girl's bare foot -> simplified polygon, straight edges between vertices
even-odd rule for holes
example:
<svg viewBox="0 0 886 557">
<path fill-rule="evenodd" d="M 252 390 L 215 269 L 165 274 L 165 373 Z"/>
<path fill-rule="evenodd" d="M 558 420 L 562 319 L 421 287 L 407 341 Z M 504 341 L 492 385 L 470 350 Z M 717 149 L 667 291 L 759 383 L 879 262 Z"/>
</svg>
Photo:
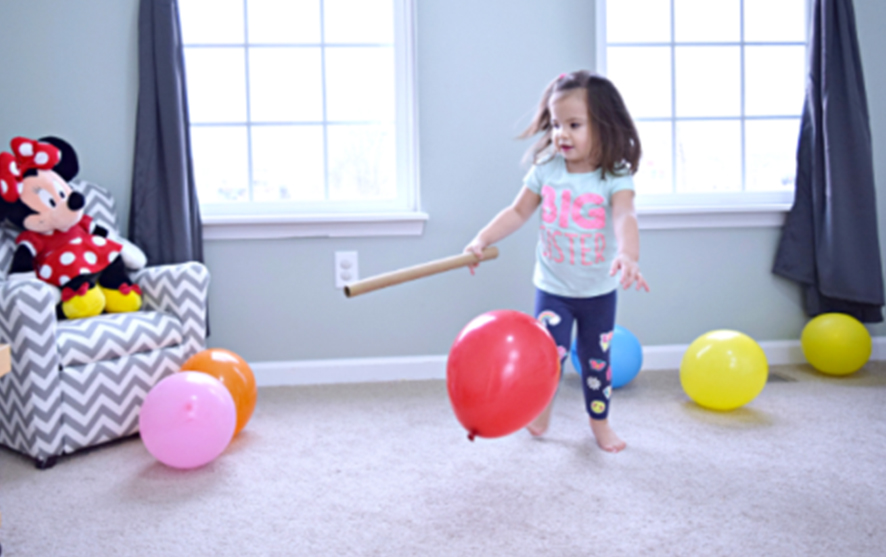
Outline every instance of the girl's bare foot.
<svg viewBox="0 0 886 557">
<path fill-rule="evenodd" d="M 616 453 L 622 450 L 626 447 L 626 443 L 616 435 L 609 425 L 607 420 L 598 420 L 590 419 L 591 428 L 599 447 L 603 450 L 609 452 Z"/>
<path fill-rule="evenodd" d="M 549 426 L 553 402 L 551 402 L 540 415 L 527 426 L 527 430 L 534 436 L 537 437 L 543 435 L 547 430 Z"/>
</svg>

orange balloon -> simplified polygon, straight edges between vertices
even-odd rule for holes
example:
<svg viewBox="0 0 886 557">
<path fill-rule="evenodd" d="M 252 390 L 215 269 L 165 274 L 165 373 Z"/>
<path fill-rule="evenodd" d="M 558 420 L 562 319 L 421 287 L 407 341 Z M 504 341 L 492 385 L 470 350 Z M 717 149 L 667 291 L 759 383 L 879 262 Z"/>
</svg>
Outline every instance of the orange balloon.
<svg viewBox="0 0 886 557">
<path fill-rule="evenodd" d="M 210 348 L 197 353 L 186 361 L 180 371 L 195 371 L 205 373 L 219 380 L 229 391 L 234 401 L 237 412 L 237 421 L 234 436 L 247 424 L 254 410 L 257 399 L 257 389 L 253 372 L 245 360 L 235 353 L 225 349 L 217 348 Z"/>
</svg>

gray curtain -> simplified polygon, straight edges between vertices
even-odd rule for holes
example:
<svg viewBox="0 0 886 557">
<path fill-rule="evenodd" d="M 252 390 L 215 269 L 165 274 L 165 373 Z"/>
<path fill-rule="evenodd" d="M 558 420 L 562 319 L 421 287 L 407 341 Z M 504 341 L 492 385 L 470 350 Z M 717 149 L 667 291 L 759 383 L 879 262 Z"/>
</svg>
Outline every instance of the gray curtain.
<svg viewBox="0 0 886 557">
<path fill-rule="evenodd" d="M 139 84 L 135 150 L 128 238 L 144 250 L 151 265 L 203 260 L 202 226 L 192 167 L 184 62 L 177 0 L 141 0 L 138 22 L 139 44 Z"/>
<path fill-rule="evenodd" d="M 796 198 L 784 226 L 773 269 L 774 273 L 800 283 L 804 291 L 806 313 L 811 316 L 829 312 L 848 313 L 863 322 L 881 322 L 884 290 L 878 234 L 869 114 L 856 31 L 854 8 L 851 0 L 816 0 L 810 46 L 810 63 L 797 157 Z"/>
</svg>

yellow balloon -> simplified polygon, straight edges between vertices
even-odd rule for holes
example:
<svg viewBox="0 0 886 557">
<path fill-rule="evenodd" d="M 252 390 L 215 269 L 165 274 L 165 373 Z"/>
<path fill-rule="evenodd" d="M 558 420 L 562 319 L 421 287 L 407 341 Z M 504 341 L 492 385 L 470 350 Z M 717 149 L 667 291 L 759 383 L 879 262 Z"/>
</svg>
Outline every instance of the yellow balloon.
<svg viewBox="0 0 886 557">
<path fill-rule="evenodd" d="M 698 404 L 708 409 L 726 411 L 740 407 L 752 401 L 765 387 L 768 377 L 768 362 L 763 349 L 750 337 L 734 330 L 715 330 L 702 335 L 692 342 L 682 358 L 680 369 L 680 380 L 685 393 Z"/>
<path fill-rule="evenodd" d="M 839 313 L 828 313 L 819 315 L 808 322 L 802 331 L 801 344 L 804 355 L 809 363 L 816 369 L 824 373 L 834 375 L 848 375 L 858 370 L 869 360 L 872 350 L 872 339 L 864 325 L 852 316 Z"/>
</svg>

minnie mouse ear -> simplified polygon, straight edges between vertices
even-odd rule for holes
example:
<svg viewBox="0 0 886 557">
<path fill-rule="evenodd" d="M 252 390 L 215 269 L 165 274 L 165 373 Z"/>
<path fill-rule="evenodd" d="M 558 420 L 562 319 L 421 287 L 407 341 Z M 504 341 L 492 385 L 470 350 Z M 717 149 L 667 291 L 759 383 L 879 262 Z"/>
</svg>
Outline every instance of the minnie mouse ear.
<svg viewBox="0 0 886 557">
<path fill-rule="evenodd" d="M 59 149 L 61 153 L 61 158 L 59 163 L 52 169 L 68 182 L 72 179 L 79 173 L 79 162 L 76 153 L 71 145 L 64 140 L 60 138 L 52 136 L 48 136 L 39 139 L 40 142 L 48 143 Z"/>
</svg>

